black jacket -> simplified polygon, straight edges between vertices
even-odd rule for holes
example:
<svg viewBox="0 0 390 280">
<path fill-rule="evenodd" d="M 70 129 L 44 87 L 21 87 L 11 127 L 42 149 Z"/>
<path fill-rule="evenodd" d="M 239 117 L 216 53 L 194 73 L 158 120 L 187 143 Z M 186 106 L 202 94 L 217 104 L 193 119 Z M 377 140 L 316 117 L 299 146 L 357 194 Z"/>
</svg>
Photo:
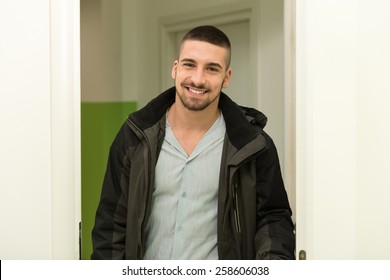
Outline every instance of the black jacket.
<svg viewBox="0 0 390 280">
<path fill-rule="evenodd" d="M 291 211 L 282 179 L 276 148 L 272 140 L 263 130 L 267 120 L 263 114 L 254 109 L 240 107 L 224 94 L 221 93 L 219 105 L 226 123 L 226 132 L 221 163 L 218 202 L 218 251 L 219 259 L 295 259 L 295 247 L 294 227 L 291 218 Z M 155 167 L 165 133 L 165 115 L 167 110 L 175 101 L 175 88 L 171 88 L 154 99 L 143 108 L 129 116 L 117 135 L 111 147 L 100 202 L 97 210 L 95 224 L 92 234 L 93 246 L 92 259 L 142 259 L 144 252 L 145 229 L 151 209 L 150 204 L 154 182 Z"/>
</svg>

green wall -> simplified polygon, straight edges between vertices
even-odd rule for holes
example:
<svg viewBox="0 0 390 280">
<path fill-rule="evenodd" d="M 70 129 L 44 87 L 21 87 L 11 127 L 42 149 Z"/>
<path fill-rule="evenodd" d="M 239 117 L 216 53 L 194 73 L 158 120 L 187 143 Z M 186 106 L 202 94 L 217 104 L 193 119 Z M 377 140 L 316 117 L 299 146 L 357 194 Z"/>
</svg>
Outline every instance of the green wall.
<svg viewBox="0 0 390 280">
<path fill-rule="evenodd" d="M 109 148 L 114 138 L 120 127 L 130 113 L 136 110 L 136 102 L 90 103 L 82 102 L 81 105 L 81 150 L 82 208 L 82 259 L 90 259 L 92 251 L 91 233 L 94 223 L 95 214 L 99 200 L 104 175 L 108 156 Z"/>
</svg>

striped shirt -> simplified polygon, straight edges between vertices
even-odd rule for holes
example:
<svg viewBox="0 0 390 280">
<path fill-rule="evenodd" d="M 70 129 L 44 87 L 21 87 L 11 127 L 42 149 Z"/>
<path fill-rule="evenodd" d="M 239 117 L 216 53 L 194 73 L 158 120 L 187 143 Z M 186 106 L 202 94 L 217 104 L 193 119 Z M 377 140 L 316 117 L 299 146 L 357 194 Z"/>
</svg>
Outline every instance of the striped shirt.
<svg viewBox="0 0 390 280">
<path fill-rule="evenodd" d="M 222 113 L 212 126 L 206 133 L 189 156 L 185 152 L 174 135 L 167 121 L 165 137 L 156 167 L 156 173 L 155 188 L 153 193 L 151 215 L 146 230 L 146 251 L 143 259 L 218 259 L 217 244 L 217 203 L 220 167 L 224 137 L 226 129 Z"/>
</svg>

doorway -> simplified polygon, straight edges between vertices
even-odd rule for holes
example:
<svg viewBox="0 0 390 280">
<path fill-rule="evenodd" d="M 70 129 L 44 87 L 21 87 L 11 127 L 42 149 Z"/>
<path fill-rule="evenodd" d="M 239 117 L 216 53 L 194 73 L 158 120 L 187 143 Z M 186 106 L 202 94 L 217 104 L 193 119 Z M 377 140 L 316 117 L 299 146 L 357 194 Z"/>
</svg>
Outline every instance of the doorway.
<svg viewBox="0 0 390 280">
<path fill-rule="evenodd" d="M 92 250 L 91 235 L 96 209 L 99 199 L 109 147 L 117 131 L 129 113 L 143 106 L 160 92 L 173 85 L 170 75 L 172 63 L 176 57 L 178 41 L 186 30 L 201 24 L 212 24 L 222 29 L 231 38 L 233 51 L 232 64 L 233 73 L 230 87 L 225 90 L 240 105 L 255 107 L 267 115 L 269 119 L 266 130 L 273 138 L 278 150 L 286 187 L 294 213 L 295 209 L 294 144 L 294 104 L 290 86 L 291 60 L 286 53 L 291 53 L 288 25 L 285 21 L 286 13 L 285 8 L 290 1 L 276 0 L 272 1 L 228 0 L 200 0 L 187 6 L 184 0 L 135 0 L 131 1 L 111 0 L 81 0 L 81 76 L 82 162 L 82 259 L 89 259 Z"/>
</svg>

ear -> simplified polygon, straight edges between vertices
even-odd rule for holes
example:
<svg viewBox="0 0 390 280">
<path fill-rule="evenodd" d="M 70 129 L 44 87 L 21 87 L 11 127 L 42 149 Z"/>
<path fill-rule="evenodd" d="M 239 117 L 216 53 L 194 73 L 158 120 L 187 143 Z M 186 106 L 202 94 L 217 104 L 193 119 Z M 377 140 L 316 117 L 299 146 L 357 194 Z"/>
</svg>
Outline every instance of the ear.
<svg viewBox="0 0 390 280">
<path fill-rule="evenodd" d="M 178 60 L 175 60 L 173 63 L 172 69 L 171 72 L 171 76 L 174 81 L 176 79 L 176 75 L 178 63 Z"/>
<path fill-rule="evenodd" d="M 222 87 L 225 88 L 229 86 L 230 82 L 230 80 L 232 72 L 231 68 L 229 68 L 226 72 L 223 83 Z"/>
</svg>

